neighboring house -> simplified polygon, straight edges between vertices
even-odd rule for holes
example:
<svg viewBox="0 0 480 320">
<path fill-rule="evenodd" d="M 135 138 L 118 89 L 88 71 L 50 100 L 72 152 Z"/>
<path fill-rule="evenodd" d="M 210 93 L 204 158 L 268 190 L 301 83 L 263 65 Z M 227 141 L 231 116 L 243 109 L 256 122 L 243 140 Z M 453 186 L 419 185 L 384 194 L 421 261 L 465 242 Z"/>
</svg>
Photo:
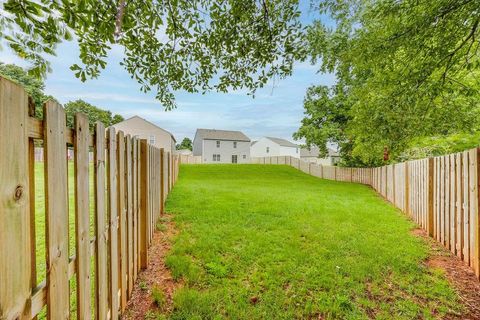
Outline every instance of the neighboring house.
<svg viewBox="0 0 480 320">
<path fill-rule="evenodd" d="M 291 156 L 296 158 L 300 158 L 300 147 L 297 145 L 287 140 L 279 138 L 269 137 L 263 137 L 251 145 L 250 149 L 250 153 L 251 157 L 258 157 L 281 156 Z"/>
<path fill-rule="evenodd" d="M 218 130 L 212 129 L 197 129 L 193 143 L 193 156 L 201 156 L 203 163 L 250 163 L 250 140 L 246 135 L 239 131 Z"/>
<path fill-rule="evenodd" d="M 323 158 L 319 158 L 319 151 L 318 147 L 312 147 L 311 149 L 303 148 L 301 150 L 301 160 L 308 162 L 311 162 L 323 165 L 327 165 L 332 166 L 336 164 L 340 159 L 340 156 L 338 152 L 330 148 L 326 148 L 328 149 L 328 153 L 327 157 Z"/>
<path fill-rule="evenodd" d="M 175 144 L 176 146 L 176 141 L 174 137 L 171 133 L 166 130 L 161 128 L 154 124 L 138 116 L 134 116 L 130 118 L 112 126 L 118 131 L 122 131 L 126 134 L 130 134 L 132 137 L 135 136 L 141 139 L 147 139 L 149 143 L 153 145 L 158 148 L 162 148 L 166 151 L 171 152 L 171 153 L 176 151 Z"/>
</svg>

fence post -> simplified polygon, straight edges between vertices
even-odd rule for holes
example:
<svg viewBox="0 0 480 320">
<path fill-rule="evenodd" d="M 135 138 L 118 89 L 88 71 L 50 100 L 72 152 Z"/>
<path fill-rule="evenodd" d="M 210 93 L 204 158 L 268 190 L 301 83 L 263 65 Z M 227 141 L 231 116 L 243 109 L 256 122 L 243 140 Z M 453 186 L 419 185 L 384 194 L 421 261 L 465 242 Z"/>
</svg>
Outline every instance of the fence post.
<svg viewBox="0 0 480 320">
<path fill-rule="evenodd" d="M 433 237 L 434 233 L 433 234 L 434 216 L 434 205 L 433 207 L 434 201 L 434 196 L 433 198 L 434 192 L 434 159 L 432 158 L 428 158 L 428 212 L 427 231 L 429 235 L 429 236 Z"/>
<path fill-rule="evenodd" d="M 148 147 L 146 139 L 140 139 L 140 177 L 139 181 L 140 189 L 140 208 L 139 212 L 140 228 L 139 243 L 140 241 L 140 268 L 145 269 L 148 265 L 148 234 L 149 232 L 147 223 L 148 221 L 148 186 Z"/>
</svg>

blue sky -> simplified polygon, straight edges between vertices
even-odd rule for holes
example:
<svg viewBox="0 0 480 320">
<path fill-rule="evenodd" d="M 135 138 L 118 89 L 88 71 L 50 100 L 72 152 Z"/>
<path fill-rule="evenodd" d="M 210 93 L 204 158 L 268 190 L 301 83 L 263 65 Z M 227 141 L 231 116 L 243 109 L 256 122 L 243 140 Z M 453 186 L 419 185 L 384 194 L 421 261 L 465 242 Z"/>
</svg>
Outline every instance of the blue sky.
<svg viewBox="0 0 480 320">
<path fill-rule="evenodd" d="M 47 94 L 54 96 L 62 103 L 78 99 L 82 99 L 99 107 L 120 114 L 126 118 L 138 115 L 173 133 L 178 141 L 186 137 L 193 138 L 196 128 L 208 128 L 234 130 L 241 130 L 253 140 L 267 135 L 292 140 L 292 135 L 298 128 L 303 117 L 303 98 L 308 87 L 315 84 L 331 85 L 335 80 L 334 75 L 317 73 L 318 66 L 313 66 L 308 63 L 297 63 L 292 76 L 285 79 L 277 80 L 257 92 L 256 97 L 247 96 L 246 91 L 238 91 L 225 94 L 212 92 L 204 94 L 176 93 L 177 109 L 166 112 L 163 107 L 154 97 L 154 93 L 146 94 L 140 92 L 138 85 L 119 64 L 122 58 L 121 48 L 114 48 L 110 53 L 107 67 L 99 78 L 82 83 L 68 68 L 79 61 L 77 47 L 74 42 L 67 42 L 60 45 L 57 50 L 57 56 L 50 58 L 52 70 L 45 81 Z M 13 63 L 23 66 L 29 65 L 12 54 L 4 45 L 0 55 L 0 62 Z M 308 10 L 308 5 L 302 4 L 303 22 L 309 22 L 315 15 Z"/>
</svg>

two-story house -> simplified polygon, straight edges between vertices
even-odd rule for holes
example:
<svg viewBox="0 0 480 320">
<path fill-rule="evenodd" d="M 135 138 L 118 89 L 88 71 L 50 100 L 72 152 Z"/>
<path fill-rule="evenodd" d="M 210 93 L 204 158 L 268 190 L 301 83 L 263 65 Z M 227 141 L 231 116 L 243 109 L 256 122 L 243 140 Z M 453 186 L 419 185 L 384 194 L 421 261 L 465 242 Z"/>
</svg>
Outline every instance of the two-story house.
<svg viewBox="0 0 480 320">
<path fill-rule="evenodd" d="M 308 162 L 311 162 L 327 166 L 332 166 L 336 164 L 336 163 L 340 161 L 340 156 L 338 152 L 329 147 L 328 148 L 328 153 L 326 157 L 322 158 L 319 157 L 319 151 L 318 147 L 312 147 L 311 149 L 303 148 L 302 148 L 300 152 L 300 156 L 301 160 Z"/>
<path fill-rule="evenodd" d="M 112 126 L 118 131 L 121 130 L 126 134 L 130 134 L 131 136 L 135 136 L 141 139 L 147 139 L 150 144 L 158 148 L 163 148 L 166 152 L 175 153 L 176 148 L 175 147 L 176 142 L 175 137 L 171 133 L 164 129 L 138 116 L 134 116 Z"/>
<path fill-rule="evenodd" d="M 250 140 L 246 135 L 239 131 L 234 131 L 210 129 L 197 129 L 193 143 L 193 156 L 202 156 L 202 163 L 250 163 Z"/>
<path fill-rule="evenodd" d="M 300 158 L 300 147 L 297 145 L 287 140 L 279 138 L 269 137 L 263 137 L 251 145 L 251 149 L 250 153 L 251 157 L 259 157 L 282 156 L 289 156 L 297 158 Z"/>
</svg>

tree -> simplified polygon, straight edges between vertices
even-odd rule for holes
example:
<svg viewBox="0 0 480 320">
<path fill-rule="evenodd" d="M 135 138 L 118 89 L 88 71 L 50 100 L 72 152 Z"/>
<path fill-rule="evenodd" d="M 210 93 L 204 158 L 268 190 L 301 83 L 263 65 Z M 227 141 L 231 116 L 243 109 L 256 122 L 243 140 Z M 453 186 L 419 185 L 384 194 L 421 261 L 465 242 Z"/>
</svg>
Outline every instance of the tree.
<svg viewBox="0 0 480 320">
<path fill-rule="evenodd" d="M 318 128 L 323 135 L 308 134 L 312 130 L 303 124 L 296 138 L 306 137 L 310 143 L 324 143 L 325 139 L 336 139 L 336 132 L 330 134 L 328 128 L 341 126 L 344 140 L 349 142 L 351 158 L 357 157 L 364 163 L 375 164 L 382 160 L 383 148 L 387 147 L 393 158 L 399 156 L 412 139 L 437 135 L 447 135 L 459 132 L 470 133 L 478 129 L 480 74 L 478 48 L 480 13 L 479 0 L 417 0 L 395 1 L 345 0 L 325 0 L 320 2 L 318 8 L 322 14 L 330 15 L 336 22 L 335 28 L 329 28 L 318 21 L 308 28 L 309 49 L 314 62 L 321 60 L 321 72 L 334 72 L 338 80 L 337 85 L 344 89 L 340 92 L 331 92 L 329 96 L 317 100 L 316 108 L 322 111 L 340 107 L 347 116 L 347 120 L 328 117 Z M 306 105 L 307 117 L 311 123 L 317 121 L 322 113 L 309 112 Z"/>
<path fill-rule="evenodd" d="M 114 125 L 125 120 L 123 116 L 116 114 L 115 114 L 112 119 L 110 123 L 110 125 Z"/>
<path fill-rule="evenodd" d="M 50 70 L 44 54 L 54 55 L 57 45 L 65 40 L 75 39 L 79 44 L 81 64 L 74 64 L 71 68 L 77 77 L 84 81 L 88 78 L 96 78 L 105 67 L 109 50 L 116 44 L 124 50 L 123 66 L 139 83 L 142 91 L 156 90 L 158 99 L 169 109 L 175 106 L 173 92 L 179 90 L 190 92 L 205 92 L 211 90 L 225 92 L 230 89 L 247 88 L 252 95 L 257 88 L 266 84 L 269 78 L 284 77 L 291 74 L 293 61 L 304 56 L 303 29 L 299 21 L 298 0 L 176 0 L 162 1 L 122 0 L 118 1 L 76 0 L 48 1 L 24 0 L 7 0 L 4 5 L 5 15 L 0 16 L 0 35 L 19 56 L 33 62 L 32 73 L 43 75 Z"/>
<path fill-rule="evenodd" d="M 193 149 L 192 140 L 187 137 L 185 137 L 182 141 L 181 143 L 176 145 L 176 149 L 179 150 L 186 149 L 191 150 Z"/>
<path fill-rule="evenodd" d="M 82 100 L 75 100 L 77 101 L 72 101 L 65 104 L 65 108 L 67 127 L 74 128 L 74 117 L 76 113 L 80 112 L 87 115 L 89 121 L 90 131 L 94 130 L 96 121 L 100 121 L 107 127 L 124 120 L 122 116 L 116 115 L 112 117 L 112 113 L 109 111 L 101 109 Z"/>
<path fill-rule="evenodd" d="M 44 84 L 42 80 L 35 77 L 29 74 L 22 68 L 13 64 L 5 64 L 0 62 L 0 75 L 16 82 L 17 82 L 23 86 L 30 97 L 32 97 L 36 107 L 36 112 L 35 116 L 40 119 L 43 118 L 43 106 L 44 102 L 50 98 L 52 98 L 44 94 Z"/>
</svg>

